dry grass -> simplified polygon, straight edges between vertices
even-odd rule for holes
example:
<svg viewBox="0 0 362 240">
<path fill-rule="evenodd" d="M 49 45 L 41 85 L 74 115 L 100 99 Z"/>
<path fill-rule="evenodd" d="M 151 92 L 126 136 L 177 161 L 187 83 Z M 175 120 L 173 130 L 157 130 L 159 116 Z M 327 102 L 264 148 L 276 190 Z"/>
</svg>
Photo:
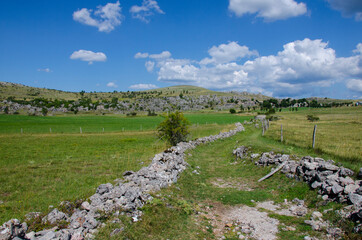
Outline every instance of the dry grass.
<svg viewBox="0 0 362 240">
<path fill-rule="evenodd" d="M 295 112 L 282 112 L 277 114 L 282 118 L 275 122 L 270 122 L 270 128 L 266 134 L 267 137 L 277 140 L 280 140 L 280 131 L 281 123 L 283 126 L 283 138 L 285 143 L 288 144 L 304 147 L 311 147 L 312 143 L 312 136 L 314 125 L 317 125 L 316 142 L 315 148 L 321 151 L 344 159 L 348 162 L 354 164 L 362 162 L 362 153 L 361 149 L 362 137 L 362 107 L 346 107 L 344 108 L 318 109 L 314 109 Z M 311 114 L 320 118 L 320 120 L 315 122 L 308 121 L 306 116 Z"/>
</svg>

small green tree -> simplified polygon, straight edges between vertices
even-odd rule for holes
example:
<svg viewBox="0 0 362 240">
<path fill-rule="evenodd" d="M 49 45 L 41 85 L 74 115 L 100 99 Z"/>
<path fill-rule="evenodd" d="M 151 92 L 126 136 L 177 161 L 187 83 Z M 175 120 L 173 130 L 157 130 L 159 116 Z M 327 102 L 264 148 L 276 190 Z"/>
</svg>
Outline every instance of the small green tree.
<svg viewBox="0 0 362 240">
<path fill-rule="evenodd" d="M 229 108 L 229 112 L 232 114 L 235 114 L 236 112 L 236 110 L 232 108 L 230 110 Z"/>
<path fill-rule="evenodd" d="M 47 115 L 48 111 L 49 110 L 45 107 L 43 107 L 41 113 L 42 111 L 42 115 L 45 116 Z"/>
<path fill-rule="evenodd" d="M 172 145 L 175 145 L 180 142 L 185 141 L 186 141 L 188 134 L 189 136 L 189 131 L 188 126 L 190 125 L 189 121 L 185 118 L 183 114 L 177 111 L 173 113 L 169 113 L 166 117 L 165 115 L 165 120 L 158 125 L 157 129 L 158 133 L 158 137 L 167 141 Z"/>
</svg>

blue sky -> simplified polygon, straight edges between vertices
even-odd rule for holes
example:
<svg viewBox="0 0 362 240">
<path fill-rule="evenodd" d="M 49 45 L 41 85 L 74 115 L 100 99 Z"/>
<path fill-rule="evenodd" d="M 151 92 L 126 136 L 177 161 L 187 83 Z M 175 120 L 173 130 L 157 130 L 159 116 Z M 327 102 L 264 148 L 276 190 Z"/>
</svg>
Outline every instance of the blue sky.
<svg viewBox="0 0 362 240">
<path fill-rule="evenodd" d="M 33 86 L 72 91 L 116 91 L 138 90 L 182 84 L 194 85 L 222 91 L 234 90 L 261 93 L 277 97 L 307 97 L 314 96 L 340 98 L 362 98 L 362 0 L 171 0 L 128 0 L 110 1 L 76 0 L 72 1 L 22 0 L 3 0 L 0 9 L 0 80 Z"/>
</svg>

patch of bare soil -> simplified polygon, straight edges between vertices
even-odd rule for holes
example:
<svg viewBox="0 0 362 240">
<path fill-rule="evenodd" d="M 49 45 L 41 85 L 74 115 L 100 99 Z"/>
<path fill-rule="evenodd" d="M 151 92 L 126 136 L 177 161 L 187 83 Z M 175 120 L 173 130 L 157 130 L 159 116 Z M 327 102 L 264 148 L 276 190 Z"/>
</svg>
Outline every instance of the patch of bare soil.
<svg viewBox="0 0 362 240">
<path fill-rule="evenodd" d="M 214 228 L 213 230 L 216 237 L 222 240 L 225 233 L 232 232 L 236 235 L 241 239 L 246 237 L 261 240 L 270 240 L 277 239 L 277 237 L 279 221 L 276 219 L 268 217 L 268 213 L 259 211 L 257 208 L 245 206 L 226 206 L 220 203 L 213 203 L 213 207 L 208 209 L 208 211 L 205 215 L 211 222 Z"/>
<path fill-rule="evenodd" d="M 280 215 L 293 216 L 304 216 L 308 213 L 308 209 L 307 208 L 304 204 L 303 200 L 296 199 L 289 203 L 286 199 L 285 202 L 281 204 L 276 204 L 272 201 L 270 201 L 262 202 L 258 203 L 256 207 L 260 209 L 261 208 L 268 210 Z"/>
<path fill-rule="evenodd" d="M 253 191 L 253 189 L 249 187 L 250 185 L 250 183 L 246 184 L 240 183 L 243 181 L 236 179 L 230 179 L 226 180 L 222 178 L 214 178 L 210 181 L 212 185 L 213 185 L 220 188 L 232 188 L 236 189 L 240 191 Z"/>
</svg>

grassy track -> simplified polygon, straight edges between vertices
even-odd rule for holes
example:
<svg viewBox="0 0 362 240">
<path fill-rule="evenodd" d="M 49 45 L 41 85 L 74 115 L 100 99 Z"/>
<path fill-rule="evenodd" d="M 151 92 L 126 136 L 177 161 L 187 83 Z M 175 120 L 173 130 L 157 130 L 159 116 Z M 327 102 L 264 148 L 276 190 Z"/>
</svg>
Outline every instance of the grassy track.
<svg viewBox="0 0 362 240">
<path fill-rule="evenodd" d="M 231 138 L 200 146 L 189 152 L 193 155 L 186 158 L 190 166 L 182 175 L 177 183 L 155 195 L 152 203 L 144 207 L 142 221 L 131 224 L 128 218 L 124 218 L 122 224 L 109 224 L 101 230 L 96 239 L 109 239 L 109 234 L 116 228 L 124 227 L 124 231 L 110 239 L 216 239 L 212 232 L 212 227 L 209 221 L 195 212 L 209 211 L 203 207 L 208 206 L 210 210 L 215 206 L 235 206 L 242 205 L 255 206 L 252 200 L 257 201 L 263 201 L 272 200 L 276 202 L 283 202 L 285 198 L 290 201 L 295 198 L 304 199 L 310 208 L 319 211 L 331 208 L 339 209 L 340 205 L 333 203 L 317 207 L 318 200 L 316 191 L 310 190 L 307 184 L 288 179 L 282 174 L 277 174 L 265 181 L 258 184 L 257 180 L 270 172 L 270 167 L 256 167 L 250 160 L 234 163 L 235 159 L 232 154 L 232 150 L 237 146 L 244 145 L 251 147 L 253 152 L 273 151 L 302 156 L 308 155 L 317 156 L 313 151 L 303 148 L 287 146 L 271 139 L 261 136 L 261 131 L 248 127 L 246 132 L 242 132 Z M 281 216 L 277 214 L 269 214 L 281 222 L 279 235 L 280 239 L 302 239 L 307 235 L 321 238 L 320 233 L 312 231 L 311 227 L 305 224 L 304 220 L 309 219 L 310 214 L 302 218 Z M 218 188 L 211 183 L 216 179 L 222 179 L 229 182 L 236 182 L 237 186 L 246 185 L 254 191 L 239 190 L 234 188 Z M 236 233 L 230 232 L 225 239 L 238 239 Z M 283 230 L 287 225 L 297 228 L 292 232 Z M 198 171 L 199 175 L 193 173 L 194 169 Z M 323 155 L 326 159 L 331 156 Z"/>
<path fill-rule="evenodd" d="M 138 117 L 126 117 L 114 115 L 110 116 L 92 116 L 86 115 L 76 116 L 50 116 L 46 117 L 36 116 L 12 115 L 0 115 L 0 134 L 20 133 L 22 128 L 24 133 L 50 133 L 50 127 L 53 134 L 54 133 L 79 133 L 81 127 L 83 133 L 99 133 L 103 132 L 103 127 L 105 132 L 137 131 L 142 130 L 154 130 L 156 127 L 163 119 L 161 116 L 153 117 L 142 116 Z M 227 114 L 217 114 L 185 114 L 192 124 L 209 124 L 213 123 L 222 124 L 229 124 L 249 119 L 250 117 Z"/>
<path fill-rule="evenodd" d="M 46 211 L 49 205 L 58 205 L 61 200 L 73 200 L 90 196 L 99 184 L 109 182 L 121 177 L 122 173 L 126 170 L 137 170 L 149 164 L 151 159 L 155 154 L 164 150 L 167 146 L 155 136 L 154 125 L 161 121 L 161 117 L 139 117 L 133 118 L 85 116 L 67 117 L 45 117 L 7 116 L 1 115 L 1 120 L 0 149 L 0 223 L 14 217 L 21 218 L 25 214 L 31 211 Z M 191 126 L 190 139 L 219 133 L 219 131 L 234 128 L 234 124 L 205 124 L 208 119 L 217 120 L 230 123 L 246 117 L 234 116 L 230 114 L 219 117 L 215 114 L 190 116 L 192 122 L 202 124 Z M 66 130 L 80 123 L 82 124 L 83 134 L 68 132 Z M 102 123 L 114 132 L 97 133 L 97 126 Z M 132 126 L 134 131 L 122 132 L 118 126 L 120 122 L 126 123 L 129 130 Z M 25 125 L 24 134 L 14 133 L 4 133 L 4 131 L 11 132 L 21 125 Z M 38 133 L 51 125 L 53 133 Z M 137 129 L 138 124 L 145 126 L 142 132 Z M 32 134 L 25 133 L 26 129 L 33 130 Z M 64 133 L 57 135 L 57 130 Z"/>
<path fill-rule="evenodd" d="M 294 112 L 287 112 L 277 113 L 282 119 L 271 123 L 270 124 L 270 128 L 265 135 L 271 139 L 280 140 L 280 125 L 283 124 L 283 137 L 286 144 L 298 146 L 307 148 L 312 146 L 312 136 L 314 125 L 317 125 L 316 144 L 317 151 L 318 150 L 340 158 L 346 164 L 353 169 L 358 170 L 362 161 L 362 152 L 361 148 L 362 138 L 362 107 L 347 107 L 345 108 L 315 109 L 306 109 L 302 111 Z M 313 115 L 318 116 L 321 120 L 314 122 L 309 122 L 306 117 L 308 115 Z"/>
</svg>

